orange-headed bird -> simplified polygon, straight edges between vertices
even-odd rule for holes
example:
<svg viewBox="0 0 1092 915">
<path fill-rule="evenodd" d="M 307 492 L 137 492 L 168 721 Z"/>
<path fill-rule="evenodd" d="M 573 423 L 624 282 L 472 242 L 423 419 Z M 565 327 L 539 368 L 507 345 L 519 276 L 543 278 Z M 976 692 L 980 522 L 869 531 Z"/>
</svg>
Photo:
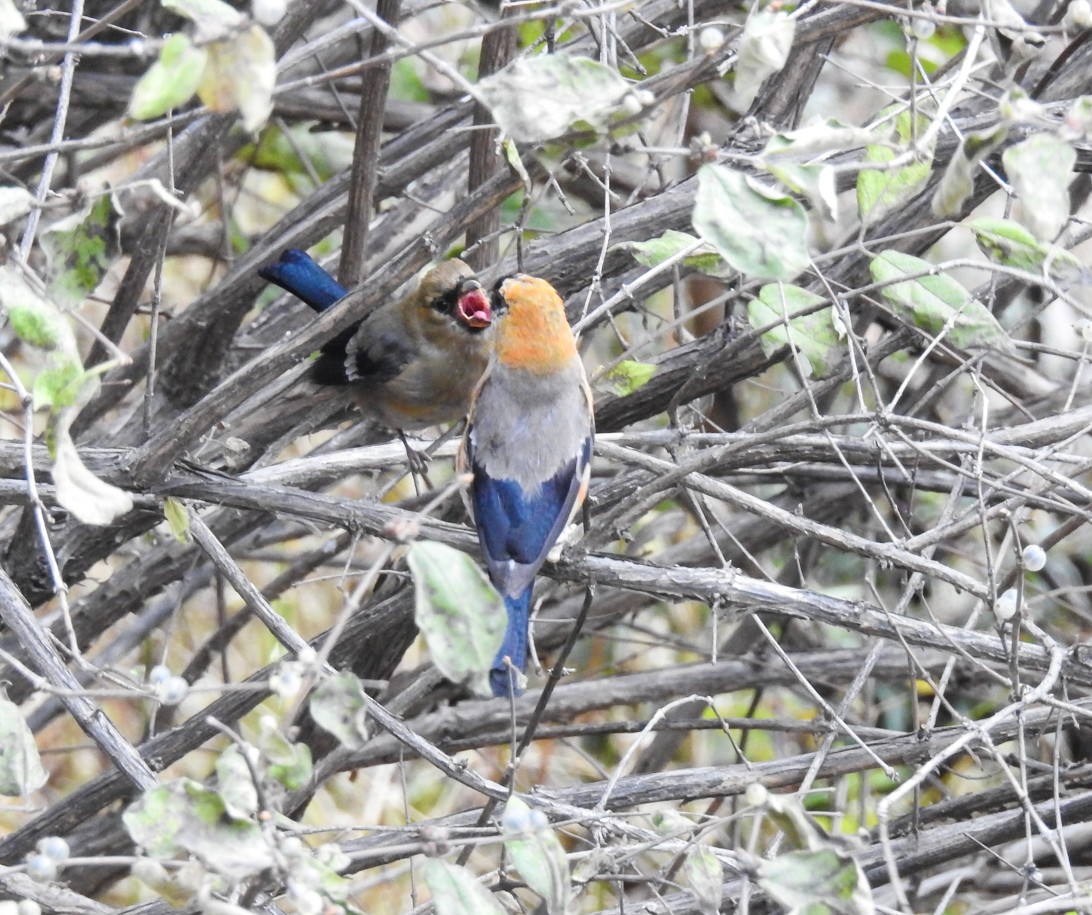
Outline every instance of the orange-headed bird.
<svg viewBox="0 0 1092 915">
<path fill-rule="evenodd" d="M 312 368 L 312 379 L 323 385 L 347 386 L 362 409 L 394 430 L 414 429 L 457 420 L 466 415 L 471 395 L 489 361 L 492 314 L 490 300 L 468 266 L 459 259 L 444 261 L 425 274 L 414 292 L 396 302 L 381 307 L 325 344 Z M 302 250 L 288 249 L 277 262 L 259 269 L 259 275 L 296 295 L 316 312 L 326 311 L 347 291 Z"/>
<path fill-rule="evenodd" d="M 559 295 L 547 281 L 522 274 L 500 280 L 493 293 L 494 345 L 490 362 L 474 394 L 459 464 L 473 475 L 469 496 L 490 579 L 504 598 L 508 616 L 505 639 L 490 669 L 490 681 L 495 696 L 520 693 L 515 672 L 524 670 L 527 654 L 529 613 L 535 574 L 587 492 L 594 435 L 592 398 L 580 356 Z"/>
</svg>

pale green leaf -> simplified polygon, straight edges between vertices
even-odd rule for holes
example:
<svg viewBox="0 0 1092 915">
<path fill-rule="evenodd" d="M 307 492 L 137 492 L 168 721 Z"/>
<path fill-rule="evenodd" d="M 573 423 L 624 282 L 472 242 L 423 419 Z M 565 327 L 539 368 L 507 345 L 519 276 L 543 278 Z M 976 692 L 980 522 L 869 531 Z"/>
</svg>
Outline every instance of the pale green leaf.
<svg viewBox="0 0 1092 915">
<path fill-rule="evenodd" d="M 868 129 L 845 124 L 833 118 L 808 124 L 796 129 L 777 134 L 768 140 L 761 154 L 763 158 L 792 156 L 799 158 L 818 155 L 824 153 L 842 151 L 864 145 L 873 137 Z"/>
<path fill-rule="evenodd" d="M 644 386 L 654 376 L 657 365 L 629 360 L 624 360 L 596 380 L 595 387 L 600 390 L 608 391 L 620 397 L 630 394 Z"/>
<path fill-rule="evenodd" d="M 464 684 L 476 694 L 486 696 L 492 695 L 488 680 L 488 671 L 502 642 L 508 615 L 503 600 L 478 566 L 468 555 L 442 544 L 420 540 L 409 546 L 407 561 L 414 583 L 415 597 L 415 622 L 425 637 L 432 658 L 438 669 L 452 682 Z"/>
<path fill-rule="evenodd" d="M 367 704 L 363 687 L 359 679 L 350 672 L 346 671 L 324 678 L 311 696 L 309 705 L 311 714 L 317 724 L 337 738 L 342 745 L 349 749 L 358 749 L 366 743 L 368 736 L 366 721 Z"/>
<path fill-rule="evenodd" d="M 222 113 L 238 110 L 247 131 L 256 132 L 265 124 L 272 111 L 272 99 L 276 76 L 275 50 L 271 39 L 261 26 L 252 25 L 231 38 L 209 44 L 208 59 L 197 90 L 201 99 L 211 110 Z"/>
<path fill-rule="evenodd" d="M 790 190 L 805 197 L 816 211 L 828 222 L 838 222 L 838 201 L 835 170 L 831 166 L 819 164 L 804 164 L 792 161 L 775 158 L 762 161 L 763 168 L 776 178 Z"/>
<path fill-rule="evenodd" d="M 86 385 L 92 384 L 93 378 L 84 368 L 81 361 L 71 354 L 58 351 L 50 354 L 45 367 L 35 376 L 32 386 L 32 394 L 35 407 L 59 410 L 77 405 L 80 401 Z"/>
<path fill-rule="evenodd" d="M 189 515 L 185 504 L 176 499 L 168 497 L 164 502 L 164 514 L 174 538 L 180 542 L 186 543 L 190 541 L 190 532 Z"/>
<path fill-rule="evenodd" d="M 1062 124 L 1061 133 L 1065 139 L 1076 141 L 1085 140 L 1092 132 L 1092 96 L 1082 95 L 1076 99 L 1066 113 Z"/>
<path fill-rule="evenodd" d="M 238 746 L 231 745 L 217 756 L 215 767 L 217 778 L 217 789 L 229 816 L 236 819 L 246 819 L 256 814 L 258 810 L 258 793 L 249 767 Z"/>
<path fill-rule="evenodd" d="M 827 300 L 822 297 L 796 286 L 778 283 L 765 285 L 760 289 L 758 299 L 748 302 L 748 319 L 754 330 L 760 330 L 776 322 L 776 326 L 761 333 L 760 342 L 766 355 L 771 356 L 787 344 L 805 360 L 802 366 L 806 378 L 813 373 L 820 377 L 830 374 L 839 361 L 844 348 L 834 323 L 832 307 L 816 308 Z"/>
<path fill-rule="evenodd" d="M 142 795 L 123 813 L 122 820 L 131 837 L 149 856 L 163 860 L 170 859 L 185 851 L 196 856 L 212 871 L 234 880 L 241 880 L 274 866 L 273 855 L 258 824 L 254 820 L 232 817 L 220 793 L 190 779 L 178 779 L 152 789 Z"/>
<path fill-rule="evenodd" d="M 922 154 L 922 159 L 902 166 L 883 169 L 864 169 L 858 175 L 856 189 L 858 212 L 862 223 L 867 226 L 873 225 L 897 210 L 920 191 L 927 184 L 933 152 L 931 148 Z M 923 135 L 928 126 L 928 119 L 919 113 L 914 121 L 909 111 L 903 111 L 894 120 L 895 145 L 874 144 L 866 147 L 865 162 L 881 164 L 891 162 L 910 148 L 919 136 Z"/>
<path fill-rule="evenodd" d="M 785 835 L 789 844 L 797 849 L 815 851 L 827 848 L 831 843 L 830 837 L 816 822 L 804 807 L 799 798 L 792 795 L 781 795 L 762 791 L 762 803 L 757 806 L 763 807 L 766 814 Z"/>
<path fill-rule="evenodd" d="M 682 870 L 684 878 L 694 894 L 698 910 L 705 915 L 715 915 L 719 913 L 724 880 L 723 867 L 713 852 L 705 846 L 697 845 L 685 856 Z"/>
<path fill-rule="evenodd" d="M 1011 220 L 986 218 L 979 218 L 965 223 L 972 232 L 980 248 L 991 261 L 1031 273 L 1046 272 L 1054 277 L 1070 281 L 1077 281 L 1084 269 L 1079 259 L 1067 251 L 1049 243 L 1040 241 L 1021 225 Z"/>
<path fill-rule="evenodd" d="M 758 865 L 758 883 L 771 897 L 794 913 L 842 915 L 873 915 L 875 910 L 869 885 L 861 868 L 853 858 L 840 852 L 832 845 L 819 850 L 790 851 Z"/>
<path fill-rule="evenodd" d="M 526 803 L 517 797 L 511 797 L 507 803 L 501 818 L 501 832 L 506 838 L 504 844 L 514 866 L 527 885 L 545 901 L 547 912 L 560 914 L 567 911 L 571 890 L 568 860 L 560 843 L 543 814 L 528 807 Z"/>
<path fill-rule="evenodd" d="M 12 797 L 27 795 L 39 789 L 46 783 L 48 776 L 41 763 L 33 734 L 23 718 L 18 706 L 9 700 L 0 687 L 0 795 Z"/>
<path fill-rule="evenodd" d="M 929 263 L 913 256 L 894 251 L 886 251 L 871 260 L 870 268 L 873 279 L 881 286 L 880 293 L 899 319 L 934 336 L 943 335 L 946 340 L 960 348 L 980 346 L 1008 349 L 1012 345 L 1006 333 L 988 309 L 974 298 L 955 280 L 943 274 L 937 274 Z"/>
<path fill-rule="evenodd" d="M 493 895 L 481 885 L 478 881 L 466 868 L 448 863 L 438 859 L 425 860 L 422 870 L 425 882 L 432 897 L 432 902 L 437 915 L 506 915 L 504 910 Z"/>
<path fill-rule="evenodd" d="M 290 741 L 276 725 L 275 720 L 270 716 L 262 719 L 259 747 L 266 762 L 266 773 L 269 778 L 292 791 L 301 789 L 309 783 L 313 769 L 313 760 L 310 748 L 306 743 Z M 362 730 L 366 738 L 363 710 L 345 719 L 345 730 L 352 740 L 358 739 Z M 354 679 L 359 688 L 359 681 L 348 672 L 337 676 Z"/>
<path fill-rule="evenodd" d="M 1045 241 L 1052 241 L 1067 223 L 1070 213 L 1068 186 L 1076 159 L 1076 152 L 1072 145 L 1052 134 L 1038 133 L 1004 151 L 1002 158 L 1007 177 L 1016 192 L 1018 204 L 1013 214 L 1035 237 Z"/>
<path fill-rule="evenodd" d="M 511 169 L 520 179 L 524 185 L 528 189 L 532 187 L 532 182 L 529 174 L 520 156 L 517 145 L 509 135 L 503 138 L 501 145 L 503 154 Z"/>
<path fill-rule="evenodd" d="M 964 138 L 959 149 L 952 158 L 934 193 L 931 203 L 933 214 L 943 217 L 955 217 L 961 215 L 964 203 L 973 191 L 974 179 L 979 163 L 997 149 L 1008 136 L 1008 126 L 1002 123 L 992 129 L 969 133 Z"/>
<path fill-rule="evenodd" d="M 795 31 L 795 21 L 786 11 L 757 8 L 749 15 L 740 38 L 735 71 L 735 104 L 742 109 L 749 108 L 765 79 L 781 70 L 786 64 L 793 42 Z"/>
<path fill-rule="evenodd" d="M 9 265 L 2 265 L 0 269 L 0 304 L 6 312 L 12 328 L 22 341 L 40 349 L 60 352 L 79 359 L 75 337 L 68 320 L 51 301 L 32 288 L 20 271 Z"/>
<path fill-rule="evenodd" d="M 698 189 L 693 216 L 693 223 L 699 234 L 710 242 L 731 266 L 750 277 L 776 279 L 791 279 L 809 266 L 806 243 L 807 217 L 801 205 L 790 197 L 754 181 L 742 172 L 720 165 L 705 165 L 698 170 Z"/>
<path fill-rule="evenodd" d="M 729 278 L 736 273 L 721 257 L 710 243 L 704 242 L 690 234 L 674 230 L 666 230 L 661 236 L 646 241 L 621 243 L 617 247 L 628 251 L 639 264 L 649 267 L 655 267 L 672 258 L 678 257 L 681 252 L 691 250 L 680 260 L 684 266 L 697 270 L 707 275 L 725 279 Z"/>
<path fill-rule="evenodd" d="M 503 69 L 482 79 L 478 85 L 478 92 L 504 133 L 517 142 L 539 142 L 553 139 L 576 129 L 605 131 L 615 116 L 640 111 L 642 94 L 638 92 L 612 68 L 588 58 L 561 54 L 544 54 L 515 60 Z"/>
<path fill-rule="evenodd" d="M 49 285 L 51 296 L 62 308 L 71 308 L 81 304 L 98 286 L 113 263 L 120 247 L 117 232 L 118 215 L 109 194 L 101 194 L 85 209 L 52 225 L 42 232 L 41 245 L 49 260 L 52 275 Z"/>
<path fill-rule="evenodd" d="M 184 104 L 196 93 L 208 56 L 207 48 L 195 46 L 187 35 L 177 32 L 165 41 L 158 58 L 136 84 L 129 105 L 129 114 L 140 121 L 155 118 Z"/>
</svg>

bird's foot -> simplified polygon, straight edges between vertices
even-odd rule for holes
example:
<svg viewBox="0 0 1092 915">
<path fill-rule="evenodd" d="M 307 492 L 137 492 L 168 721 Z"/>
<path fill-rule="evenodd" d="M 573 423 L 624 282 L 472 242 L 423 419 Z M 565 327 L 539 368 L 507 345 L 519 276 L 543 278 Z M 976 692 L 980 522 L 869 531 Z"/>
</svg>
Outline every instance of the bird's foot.
<svg viewBox="0 0 1092 915">
<path fill-rule="evenodd" d="M 407 458 L 407 462 L 410 473 L 416 478 L 421 478 L 429 489 L 433 488 L 427 473 L 430 456 L 426 453 L 412 447 L 404 433 L 400 431 L 399 436 L 404 446 Z"/>
</svg>

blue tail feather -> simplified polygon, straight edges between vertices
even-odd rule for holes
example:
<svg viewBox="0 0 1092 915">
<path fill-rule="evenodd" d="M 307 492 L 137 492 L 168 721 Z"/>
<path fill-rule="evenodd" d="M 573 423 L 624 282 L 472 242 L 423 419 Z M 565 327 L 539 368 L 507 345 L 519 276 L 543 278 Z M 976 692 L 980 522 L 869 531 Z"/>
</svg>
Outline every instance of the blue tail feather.
<svg viewBox="0 0 1092 915">
<path fill-rule="evenodd" d="M 529 616 L 533 586 L 528 586 L 521 594 L 515 597 L 504 596 L 507 613 L 507 625 L 504 640 L 490 670 L 490 685 L 495 696 L 502 697 L 511 693 L 517 696 L 523 692 L 515 682 L 515 675 L 504 662 L 506 656 L 515 669 L 521 671 L 525 669 L 527 660 Z"/>
<path fill-rule="evenodd" d="M 260 276 L 294 294 L 316 312 L 321 313 L 326 310 L 346 294 L 347 290 L 305 252 L 295 248 L 284 250 L 277 262 L 263 267 L 258 270 Z"/>
</svg>

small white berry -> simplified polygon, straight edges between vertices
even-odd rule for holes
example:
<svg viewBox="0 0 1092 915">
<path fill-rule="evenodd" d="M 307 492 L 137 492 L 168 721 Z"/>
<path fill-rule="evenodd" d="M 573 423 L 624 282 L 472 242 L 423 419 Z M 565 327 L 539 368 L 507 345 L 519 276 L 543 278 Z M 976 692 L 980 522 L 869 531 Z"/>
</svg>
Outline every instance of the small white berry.
<svg viewBox="0 0 1092 915">
<path fill-rule="evenodd" d="M 936 28 L 936 23 L 930 19 L 919 17 L 912 17 L 910 29 L 914 37 L 920 40 L 927 40 L 935 34 Z"/>
<path fill-rule="evenodd" d="M 708 26 L 700 30 L 698 37 L 698 42 L 701 48 L 706 51 L 714 51 L 721 47 L 725 41 L 725 36 L 723 30 L 715 26 Z"/>
<path fill-rule="evenodd" d="M 49 883 L 56 879 L 58 872 L 57 864 L 53 859 L 41 854 L 36 853 L 29 856 L 26 863 L 26 873 L 34 881 L 40 883 Z"/>
<path fill-rule="evenodd" d="M 38 841 L 37 846 L 37 851 L 56 862 L 61 863 L 68 859 L 70 853 L 70 849 L 66 840 L 59 836 L 47 836 Z"/>
<path fill-rule="evenodd" d="M 999 596 L 994 604 L 993 609 L 995 616 L 1000 622 L 1005 622 L 1013 618 L 1016 614 L 1018 610 L 1018 594 L 1016 589 L 1009 588 Z"/>
<path fill-rule="evenodd" d="M 257 22 L 266 27 L 275 26 L 285 15 L 287 5 L 286 0 L 252 0 L 252 15 Z"/>
<path fill-rule="evenodd" d="M 1022 550 L 1022 561 L 1024 566 L 1028 571 L 1037 572 L 1043 569 L 1046 564 L 1046 553 L 1040 545 L 1036 544 L 1029 544 Z"/>
<path fill-rule="evenodd" d="M 189 684 L 184 678 L 172 675 L 156 685 L 155 690 L 156 696 L 163 705 L 173 706 L 182 702 L 188 694 Z"/>
<path fill-rule="evenodd" d="M 170 669 L 164 665 L 160 664 L 155 666 L 148 672 L 148 682 L 154 685 L 158 685 L 166 681 L 172 675 Z"/>
<path fill-rule="evenodd" d="M 768 791 L 764 786 L 758 783 L 753 783 L 746 789 L 745 798 L 748 805 L 755 807 L 764 807 L 768 799 Z"/>
</svg>

